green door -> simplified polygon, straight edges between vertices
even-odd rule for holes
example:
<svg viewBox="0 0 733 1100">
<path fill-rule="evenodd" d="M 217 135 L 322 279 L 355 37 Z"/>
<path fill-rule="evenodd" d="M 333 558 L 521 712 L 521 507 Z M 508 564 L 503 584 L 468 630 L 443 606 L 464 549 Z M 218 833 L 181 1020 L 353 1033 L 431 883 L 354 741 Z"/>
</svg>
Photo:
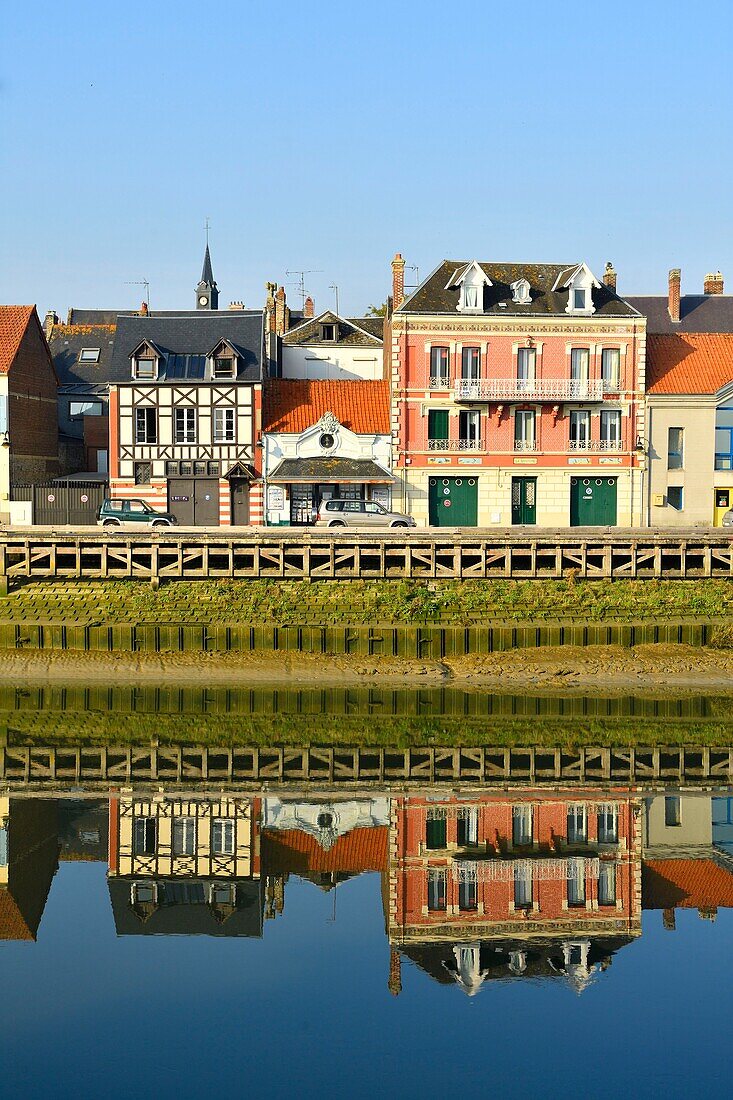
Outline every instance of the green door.
<svg viewBox="0 0 733 1100">
<path fill-rule="evenodd" d="M 429 477 L 429 522 L 431 526 L 477 526 L 478 498 L 478 483 L 476 477 Z"/>
<path fill-rule="evenodd" d="M 512 525 L 536 524 L 536 477 L 512 477 Z"/>
<path fill-rule="evenodd" d="M 617 478 L 573 477 L 571 481 L 570 522 L 572 526 L 615 526 L 617 521 Z"/>
</svg>

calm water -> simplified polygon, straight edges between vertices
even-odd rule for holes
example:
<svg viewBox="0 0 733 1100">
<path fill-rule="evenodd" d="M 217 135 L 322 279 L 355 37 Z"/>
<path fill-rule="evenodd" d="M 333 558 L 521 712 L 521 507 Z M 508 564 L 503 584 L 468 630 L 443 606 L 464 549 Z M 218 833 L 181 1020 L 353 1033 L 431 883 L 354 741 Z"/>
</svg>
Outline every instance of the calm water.
<svg viewBox="0 0 733 1100">
<path fill-rule="evenodd" d="M 0 787 L 0 965 L 3 977 L 0 1096 L 198 1096 L 202 1094 L 419 1097 L 473 1090 L 508 1096 L 698 1095 L 727 1083 L 726 1047 L 733 1008 L 733 791 L 704 782 L 691 786 L 595 783 L 397 785 L 200 787 L 76 788 L 35 782 L 33 791 L 17 778 Z M 7 744 L 51 742 L 70 715 L 84 728 L 110 717 L 98 696 L 25 693 L 5 699 Z M 430 715 L 533 713 L 553 716 L 610 713 L 598 700 L 523 706 L 451 698 L 429 702 Z M 709 701 L 647 705 L 628 701 L 615 711 L 623 724 L 656 716 L 668 721 L 718 721 L 722 709 Z M 398 704 L 397 712 L 419 717 L 425 697 Z M 147 694 L 130 709 L 150 715 Z M 177 709 L 157 696 L 162 718 Z M 273 701 L 245 711 L 272 714 Z M 348 710 L 332 700 L 329 719 Z M 369 712 L 361 696 L 356 705 L 363 720 Z"/>
</svg>

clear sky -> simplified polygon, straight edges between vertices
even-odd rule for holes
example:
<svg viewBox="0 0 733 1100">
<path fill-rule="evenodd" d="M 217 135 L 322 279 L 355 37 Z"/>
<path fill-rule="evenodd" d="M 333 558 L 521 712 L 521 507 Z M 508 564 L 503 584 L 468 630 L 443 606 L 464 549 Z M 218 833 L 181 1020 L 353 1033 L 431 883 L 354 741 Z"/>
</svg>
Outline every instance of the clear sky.
<svg viewBox="0 0 733 1100">
<path fill-rule="evenodd" d="M 192 308 L 202 261 L 205 217 L 210 217 L 213 266 L 224 307 L 232 298 L 260 307 L 266 280 L 296 282 L 285 270 L 314 269 L 305 282 L 319 309 L 334 304 L 329 284 L 339 285 L 341 312 L 354 314 L 384 299 L 389 287 L 389 262 L 397 250 L 424 276 L 444 257 L 569 262 L 584 259 L 600 274 L 607 259 L 615 262 L 621 293 L 665 292 L 668 267 L 683 267 L 683 291 L 701 291 L 704 272 L 721 268 L 733 290 L 733 246 L 730 217 L 733 4 L 728 0 L 548 4 L 535 1 L 369 3 L 148 0 L 114 4 L 73 0 L 14 4 L 0 0 L 0 301 L 50 307 L 137 307 L 144 291 L 131 281 L 149 279 L 152 308 Z"/>
</svg>

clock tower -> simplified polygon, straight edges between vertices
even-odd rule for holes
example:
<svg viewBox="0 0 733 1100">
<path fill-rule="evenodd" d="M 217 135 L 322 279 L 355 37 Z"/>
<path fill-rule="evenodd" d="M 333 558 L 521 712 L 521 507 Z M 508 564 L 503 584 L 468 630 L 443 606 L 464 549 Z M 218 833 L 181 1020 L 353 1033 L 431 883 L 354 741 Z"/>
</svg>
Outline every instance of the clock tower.
<svg viewBox="0 0 733 1100">
<path fill-rule="evenodd" d="M 209 247 L 207 241 L 201 279 L 196 288 L 196 310 L 218 310 L 218 288 L 213 276 Z"/>
</svg>

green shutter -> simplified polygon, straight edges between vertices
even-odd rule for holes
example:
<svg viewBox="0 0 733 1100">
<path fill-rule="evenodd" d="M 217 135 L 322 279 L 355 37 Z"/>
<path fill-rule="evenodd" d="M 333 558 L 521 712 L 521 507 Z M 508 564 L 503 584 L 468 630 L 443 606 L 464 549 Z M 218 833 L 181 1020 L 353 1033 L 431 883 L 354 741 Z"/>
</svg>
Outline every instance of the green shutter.
<svg viewBox="0 0 733 1100">
<path fill-rule="evenodd" d="M 448 409 L 432 409 L 428 411 L 428 437 L 432 440 L 447 440 L 449 437 L 449 413 Z"/>
</svg>

